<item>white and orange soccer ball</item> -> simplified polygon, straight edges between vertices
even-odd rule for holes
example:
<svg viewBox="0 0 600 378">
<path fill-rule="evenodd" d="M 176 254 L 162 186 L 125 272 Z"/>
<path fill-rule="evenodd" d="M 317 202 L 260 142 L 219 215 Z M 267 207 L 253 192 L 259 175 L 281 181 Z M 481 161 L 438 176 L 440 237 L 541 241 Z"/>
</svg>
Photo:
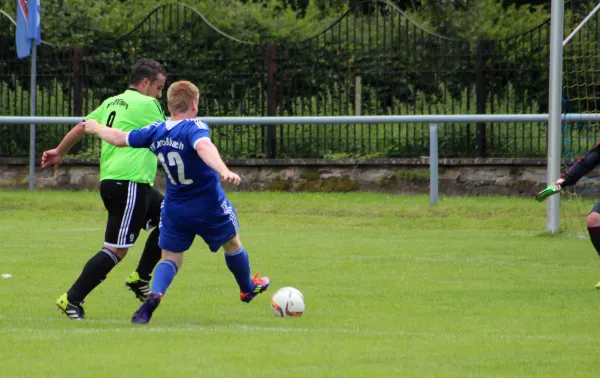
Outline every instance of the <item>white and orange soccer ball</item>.
<svg viewBox="0 0 600 378">
<path fill-rule="evenodd" d="M 278 317 L 299 317 L 305 312 L 305 303 L 304 298 L 301 292 L 295 288 L 291 287 L 282 287 L 271 297 L 271 307 L 274 314 Z"/>
</svg>

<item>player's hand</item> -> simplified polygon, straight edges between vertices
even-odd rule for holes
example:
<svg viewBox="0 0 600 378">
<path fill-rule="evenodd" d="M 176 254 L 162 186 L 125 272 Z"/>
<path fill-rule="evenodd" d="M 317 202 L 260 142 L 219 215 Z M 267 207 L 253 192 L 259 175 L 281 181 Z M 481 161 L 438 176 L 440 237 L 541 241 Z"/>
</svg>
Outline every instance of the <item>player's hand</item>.
<svg viewBox="0 0 600 378">
<path fill-rule="evenodd" d="M 88 120 L 84 122 L 83 123 L 84 129 L 86 133 L 91 134 L 96 134 L 98 130 L 101 126 L 100 123 L 95 120 Z"/>
<path fill-rule="evenodd" d="M 561 185 L 557 182 L 556 184 L 549 185 L 548 187 L 538 193 L 535 198 L 537 202 L 541 202 L 553 195 L 559 193 L 562 189 Z M 558 180 L 561 182 L 562 184 L 562 180 Z"/>
<path fill-rule="evenodd" d="M 238 185 L 239 185 L 241 181 L 240 176 L 230 171 L 226 171 L 222 176 L 222 180 L 226 182 L 230 183 L 237 186 Z"/>
<path fill-rule="evenodd" d="M 62 161 L 62 156 L 58 149 L 51 149 L 53 150 L 44 151 L 42 156 L 41 165 L 42 168 L 47 168 L 51 166 L 53 166 L 57 169 L 59 167 Z"/>
</svg>

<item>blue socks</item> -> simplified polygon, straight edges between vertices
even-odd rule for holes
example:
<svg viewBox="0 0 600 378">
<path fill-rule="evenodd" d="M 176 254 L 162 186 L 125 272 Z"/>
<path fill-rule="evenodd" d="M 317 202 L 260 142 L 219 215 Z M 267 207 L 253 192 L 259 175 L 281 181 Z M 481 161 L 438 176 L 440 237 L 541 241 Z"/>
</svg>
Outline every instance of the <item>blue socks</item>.
<svg viewBox="0 0 600 378">
<path fill-rule="evenodd" d="M 153 278 L 151 291 L 154 293 L 160 293 L 164 295 L 168 287 L 169 287 L 178 271 L 177 265 L 173 261 L 169 260 L 162 260 L 157 266 L 154 272 L 154 278 Z"/>
<path fill-rule="evenodd" d="M 250 276 L 250 265 L 248 255 L 242 246 L 240 249 L 232 254 L 225 253 L 225 259 L 227 266 L 234 276 L 242 292 L 247 293 L 254 291 L 255 286 Z"/>
<path fill-rule="evenodd" d="M 227 266 L 234 276 L 241 291 L 247 293 L 254 291 L 255 286 L 250 276 L 250 265 L 247 252 L 242 248 L 232 254 L 224 253 Z M 154 293 L 160 293 L 164 295 L 178 271 L 176 264 L 170 260 L 162 260 L 157 266 L 154 272 L 151 291 Z"/>
</svg>

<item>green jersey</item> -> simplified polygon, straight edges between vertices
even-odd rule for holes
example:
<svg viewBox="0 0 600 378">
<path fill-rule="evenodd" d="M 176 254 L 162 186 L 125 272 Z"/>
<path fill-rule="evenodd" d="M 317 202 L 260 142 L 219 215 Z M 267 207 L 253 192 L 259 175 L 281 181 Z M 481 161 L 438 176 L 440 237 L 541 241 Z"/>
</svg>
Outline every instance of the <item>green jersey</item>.
<svg viewBox="0 0 600 378">
<path fill-rule="evenodd" d="M 159 103 L 156 99 L 144 95 L 133 89 L 129 89 L 121 94 L 107 99 L 95 110 L 87 116 L 85 120 L 92 119 L 102 124 L 128 132 L 139 129 L 158 121 L 165 121 L 165 116 Z M 139 183 L 153 184 L 157 170 L 157 158 L 149 149 L 136 149 L 128 147 L 115 147 L 103 141 L 102 144 L 100 164 L 100 180 L 110 179 L 115 180 L 126 180 Z"/>
</svg>

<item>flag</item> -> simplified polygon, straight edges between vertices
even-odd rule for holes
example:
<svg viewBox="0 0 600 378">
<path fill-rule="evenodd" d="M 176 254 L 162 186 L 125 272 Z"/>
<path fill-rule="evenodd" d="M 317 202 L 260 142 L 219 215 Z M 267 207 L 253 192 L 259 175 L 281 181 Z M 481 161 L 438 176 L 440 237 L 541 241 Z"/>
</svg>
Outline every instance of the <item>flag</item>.
<svg viewBox="0 0 600 378">
<path fill-rule="evenodd" d="M 16 39 L 17 55 L 19 59 L 25 58 L 30 55 L 31 45 L 30 41 L 28 37 L 28 30 L 27 23 L 28 15 L 27 2 L 24 0 L 17 0 L 17 12 L 16 16 L 17 20 L 16 27 Z"/>
<path fill-rule="evenodd" d="M 28 31 L 27 35 L 30 40 L 36 40 L 36 45 L 40 46 L 41 42 L 41 31 L 40 8 L 40 0 L 28 0 L 28 15 L 29 13 L 28 22 Z"/>
<path fill-rule="evenodd" d="M 31 43 L 35 40 L 38 46 L 41 42 L 40 11 L 40 0 L 29 0 L 31 6 L 28 6 L 28 0 L 17 0 L 17 12 L 16 39 L 17 55 L 20 60 L 29 56 L 31 52 Z"/>
</svg>

